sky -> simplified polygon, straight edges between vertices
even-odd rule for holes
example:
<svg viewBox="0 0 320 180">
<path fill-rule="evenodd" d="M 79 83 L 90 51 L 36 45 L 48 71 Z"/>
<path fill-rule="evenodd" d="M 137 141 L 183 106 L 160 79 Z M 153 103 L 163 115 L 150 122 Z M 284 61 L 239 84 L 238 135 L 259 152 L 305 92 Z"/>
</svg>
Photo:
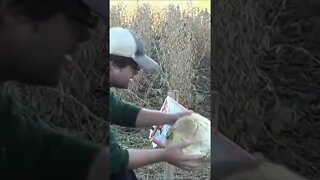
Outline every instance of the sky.
<svg viewBox="0 0 320 180">
<path fill-rule="evenodd" d="M 192 2 L 193 5 L 202 9 L 203 9 L 207 8 L 208 12 L 212 12 L 210 10 L 210 0 L 178 0 L 180 1 L 174 0 L 150 0 L 138 0 L 140 4 L 141 3 L 150 3 L 153 8 L 157 8 L 161 9 L 166 6 L 170 4 L 179 5 L 182 9 L 185 4 L 186 6 L 186 2 Z M 126 0 L 128 1 L 122 0 L 110 0 L 110 7 L 112 7 L 112 5 L 116 5 L 117 3 L 121 3 L 125 4 L 129 7 L 128 11 L 132 6 L 132 9 L 136 6 L 137 0 Z"/>
</svg>

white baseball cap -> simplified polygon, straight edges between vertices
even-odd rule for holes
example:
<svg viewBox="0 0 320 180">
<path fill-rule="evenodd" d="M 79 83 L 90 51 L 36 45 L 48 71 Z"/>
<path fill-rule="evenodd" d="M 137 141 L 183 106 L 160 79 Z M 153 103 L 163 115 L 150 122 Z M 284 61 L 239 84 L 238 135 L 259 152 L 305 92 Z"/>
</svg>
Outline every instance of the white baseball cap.
<svg viewBox="0 0 320 180">
<path fill-rule="evenodd" d="M 144 44 L 140 36 L 135 33 L 132 31 L 119 27 L 112 27 L 114 28 L 110 28 L 109 35 L 110 39 L 109 44 L 109 53 L 115 55 L 131 58 L 142 68 L 147 71 L 149 71 L 157 69 L 158 65 L 158 63 L 146 55 L 145 52 Z"/>
<path fill-rule="evenodd" d="M 109 1 L 105 0 L 83 0 L 81 1 L 85 4 L 96 13 L 106 21 L 107 19 L 107 2 Z"/>
</svg>

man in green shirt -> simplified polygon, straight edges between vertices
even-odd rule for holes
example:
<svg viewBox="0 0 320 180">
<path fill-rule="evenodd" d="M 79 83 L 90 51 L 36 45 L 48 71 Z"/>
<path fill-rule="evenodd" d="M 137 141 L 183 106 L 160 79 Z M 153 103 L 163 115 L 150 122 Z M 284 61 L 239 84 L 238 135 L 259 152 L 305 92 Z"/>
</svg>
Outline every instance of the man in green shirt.
<svg viewBox="0 0 320 180">
<path fill-rule="evenodd" d="M 147 150 L 127 149 L 121 148 L 117 142 L 114 132 L 110 128 L 110 169 L 111 179 L 118 180 L 133 179 L 137 179 L 133 171 L 133 170 L 147 165 L 164 161 L 185 170 L 189 170 L 200 165 L 199 160 L 203 157 L 197 156 L 187 156 L 182 153 L 182 148 L 183 148 L 191 144 L 191 142 L 170 146 L 164 149 Z M 109 62 L 109 79 L 110 87 L 126 89 L 134 76 L 136 75 L 141 68 L 148 71 L 156 69 L 158 65 L 155 61 L 145 55 L 144 44 L 140 37 L 135 33 L 129 30 L 118 27 L 110 29 L 109 39 L 110 37 L 109 53 L 110 55 Z M 153 125 L 172 124 L 179 118 L 190 113 L 182 113 L 168 114 L 139 107 L 121 100 L 117 95 L 112 92 L 111 91 L 109 96 L 110 112 L 109 116 L 111 122 L 117 125 L 129 127 L 150 127 Z"/>
<path fill-rule="evenodd" d="M 14 0 L 0 0 L 0 82 L 17 81 L 33 85 L 49 86 L 58 84 L 61 69 L 67 61 L 79 42 L 87 40 L 89 27 L 94 27 L 97 14 L 106 22 L 107 8 L 107 1 L 103 0 Z M 2 92 L 0 96 L 0 180 L 20 180 L 24 179 L 33 180 L 100 180 L 108 179 L 108 147 L 95 144 L 54 130 L 36 117 L 32 115 L 12 97 Z M 92 10 L 96 13 L 93 17 Z"/>
</svg>

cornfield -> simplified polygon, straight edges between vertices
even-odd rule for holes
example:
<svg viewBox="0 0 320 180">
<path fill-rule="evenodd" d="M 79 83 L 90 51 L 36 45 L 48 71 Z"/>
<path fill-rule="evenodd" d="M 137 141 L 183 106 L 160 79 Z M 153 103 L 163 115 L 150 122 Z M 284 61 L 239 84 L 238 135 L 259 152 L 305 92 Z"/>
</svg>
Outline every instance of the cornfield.
<svg viewBox="0 0 320 180">
<path fill-rule="evenodd" d="M 179 90 L 179 102 L 184 106 L 210 118 L 210 66 L 211 62 L 210 51 L 210 40 L 211 18 L 209 12 L 200 9 L 191 5 L 186 8 L 170 5 L 162 9 L 153 9 L 151 5 L 147 3 L 137 3 L 137 9 L 130 17 L 128 14 L 128 8 L 124 3 L 110 7 L 110 27 L 121 27 L 130 29 L 136 32 L 141 36 L 145 43 L 147 54 L 161 65 L 157 72 L 153 73 L 140 72 L 136 77 L 128 90 L 115 90 L 124 99 L 140 106 L 156 110 L 160 110 L 163 102 L 166 97 L 169 90 Z M 149 128 L 135 129 L 129 132 L 125 132 L 125 129 L 115 126 L 118 133 L 118 141 L 122 146 L 127 148 L 148 149 L 153 148 L 149 139 Z M 163 164 L 154 164 L 136 170 L 139 179 L 163 179 Z M 185 172 L 177 169 L 175 175 L 176 179 L 210 179 L 210 164 L 205 164 L 202 169 L 191 172 Z"/>
</svg>

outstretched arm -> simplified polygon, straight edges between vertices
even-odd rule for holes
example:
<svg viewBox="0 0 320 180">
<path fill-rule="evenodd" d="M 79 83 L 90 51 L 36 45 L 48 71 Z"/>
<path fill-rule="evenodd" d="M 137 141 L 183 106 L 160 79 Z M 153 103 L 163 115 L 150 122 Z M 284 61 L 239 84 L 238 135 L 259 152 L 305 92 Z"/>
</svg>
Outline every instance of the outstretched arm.
<svg viewBox="0 0 320 180">
<path fill-rule="evenodd" d="M 140 150 L 130 149 L 129 151 L 128 149 L 129 155 L 129 159 L 128 168 L 131 169 L 136 169 L 147 165 L 156 163 L 160 162 L 165 161 L 164 156 L 164 149 L 146 150 Z"/>
<path fill-rule="evenodd" d="M 175 121 L 181 117 L 186 116 L 184 115 L 188 115 L 192 112 L 187 112 L 175 113 L 169 114 L 157 111 L 145 109 L 146 108 L 142 108 L 139 112 L 136 122 L 136 127 L 146 127 L 155 125 L 168 124 L 174 124 Z"/>
<path fill-rule="evenodd" d="M 184 170 L 190 170 L 195 168 L 199 166 L 200 162 L 203 157 L 201 156 L 184 155 L 182 151 L 182 149 L 190 145 L 192 143 L 190 142 L 186 142 L 184 143 L 172 145 L 164 149 L 148 150 L 128 150 L 129 154 L 129 158 L 128 167 L 130 169 L 135 169 L 148 165 L 160 162 L 167 162 L 171 164 Z"/>
</svg>

